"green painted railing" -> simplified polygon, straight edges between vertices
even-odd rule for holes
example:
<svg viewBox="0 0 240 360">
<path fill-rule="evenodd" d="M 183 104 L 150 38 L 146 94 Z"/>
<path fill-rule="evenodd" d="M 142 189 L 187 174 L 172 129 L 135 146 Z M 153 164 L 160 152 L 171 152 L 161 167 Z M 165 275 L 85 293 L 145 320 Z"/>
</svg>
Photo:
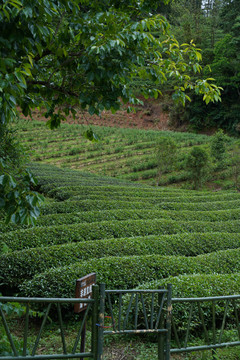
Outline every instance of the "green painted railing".
<svg viewBox="0 0 240 360">
<path fill-rule="evenodd" d="M 227 347 L 240 345 L 240 295 L 212 297 L 186 298 L 171 298 L 171 284 L 167 289 L 149 290 L 106 290 L 104 284 L 100 284 L 100 292 L 98 286 L 93 286 L 93 294 L 92 299 L 36 298 L 0 297 L 0 319 L 11 348 L 11 355 L 0 356 L 0 360 L 22 360 L 27 359 L 31 360 L 88 358 L 103 360 L 104 336 L 122 334 L 141 334 L 156 333 L 158 338 L 158 360 L 170 360 L 170 354 L 198 351 L 213 350 L 213 355 L 217 348 Z M 63 352 L 55 354 L 40 354 L 39 346 L 49 315 L 53 310 L 58 320 Z M 74 343 L 71 349 L 67 346 L 61 305 L 83 303 L 87 304 L 87 308 L 81 318 Z M 23 304 L 25 311 L 22 336 L 23 344 L 20 352 L 11 332 L 9 324 L 9 318 L 3 310 L 5 303 L 17 302 Z M 45 309 L 40 328 L 34 340 L 28 341 L 29 335 L 29 324 L 32 305 L 38 303 L 45 304 Z M 77 350 L 82 339 L 83 328 L 87 321 L 91 324 L 91 342 L 89 352 L 82 352 Z"/>
<path fill-rule="evenodd" d="M 172 339 L 177 346 L 171 348 L 171 354 L 196 351 L 213 350 L 220 348 L 240 345 L 240 328 L 239 324 L 240 308 L 240 295 L 235 295 L 231 296 L 208 297 L 190 298 L 172 298 L 173 309 L 172 316 L 172 324 L 173 334 Z M 187 314 L 185 326 L 177 323 L 181 312 Z M 231 341 L 226 341 L 228 334 L 226 333 L 230 330 L 231 332 Z M 194 345 L 194 339 L 197 333 L 198 345 Z M 202 334 L 202 339 L 199 339 L 199 334 Z M 200 340 L 202 343 L 198 344 Z"/>
<path fill-rule="evenodd" d="M 100 284 L 100 302 L 99 327 L 99 343 L 98 352 L 100 360 L 103 358 L 103 353 L 104 335 L 127 334 L 143 334 L 156 333 L 158 337 L 158 360 L 169 360 L 170 358 L 171 315 L 171 285 L 168 285 L 168 289 L 148 290 L 105 290 L 105 284 Z M 109 320 L 107 326 L 105 321 L 106 317 Z M 150 309 L 148 302 L 147 304 L 150 295 Z"/>
<path fill-rule="evenodd" d="M 71 359 L 78 358 L 82 359 L 87 358 L 97 359 L 98 328 L 96 325 L 98 317 L 98 295 L 99 293 L 98 286 L 93 286 L 93 294 L 92 299 L 60 298 L 32 298 L 10 297 L 0 297 L 0 320 L 1 320 L 11 347 L 12 353 L 11 355 L 3 356 L 0 355 L 0 360 L 27 360 L 62 359 Z M 62 353 L 55 354 L 39 355 L 38 352 L 39 343 L 50 312 L 54 307 L 58 319 L 62 345 Z M 65 336 L 61 305 L 73 304 L 76 303 L 84 303 L 88 305 L 80 323 L 79 331 L 77 332 L 74 344 L 71 350 L 69 352 L 66 342 L 66 336 Z M 19 352 L 10 329 L 8 316 L 6 316 L 3 310 L 3 304 L 13 302 L 22 304 L 25 308 L 24 325 L 22 337 L 23 341 L 23 349 Z M 40 328 L 35 340 L 31 346 L 28 342 L 29 330 L 29 318 L 30 306 L 38 303 L 45 304 L 46 307 Z M 80 344 L 84 326 L 88 318 L 91 318 L 92 326 L 91 350 L 88 352 L 81 352 L 77 351 Z"/>
</svg>

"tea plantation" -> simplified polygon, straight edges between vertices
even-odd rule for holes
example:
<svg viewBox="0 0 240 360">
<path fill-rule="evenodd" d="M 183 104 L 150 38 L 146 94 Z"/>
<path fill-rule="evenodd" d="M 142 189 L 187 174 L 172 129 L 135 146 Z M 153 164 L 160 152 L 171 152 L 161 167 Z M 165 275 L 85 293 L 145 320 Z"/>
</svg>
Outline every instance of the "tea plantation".
<svg viewBox="0 0 240 360">
<path fill-rule="evenodd" d="M 194 146 L 210 150 L 211 136 L 197 134 L 166 131 L 159 131 L 136 129 L 126 129 L 114 127 L 86 126 L 78 124 L 63 123 L 60 128 L 50 132 L 43 121 L 19 121 L 18 130 L 22 145 L 31 153 L 31 160 L 58 166 L 62 168 L 69 168 L 118 178 L 128 181 L 140 181 L 153 186 L 158 182 L 161 186 L 177 187 L 182 186 L 189 186 L 189 179 L 185 167 L 185 161 Z M 233 189 L 233 169 L 232 162 L 234 154 L 234 149 L 237 139 L 226 137 L 226 155 L 223 162 L 219 168 L 214 158 L 212 169 L 207 172 L 211 188 Z M 159 180 L 157 179 L 159 159 L 157 150 L 158 142 L 163 138 L 173 140 L 176 144 L 176 159 L 174 167 L 165 167 Z M 83 200 L 83 192 L 79 187 L 83 186 L 75 180 L 73 189 L 67 180 L 56 180 L 59 189 L 52 188 L 51 182 L 44 185 L 44 189 L 53 191 L 49 195 L 54 196 L 59 200 L 64 200 L 71 196 Z M 83 136 L 90 127 L 100 140 L 92 143 Z M 83 189 L 87 199 L 96 198 L 90 186 Z M 127 198 L 124 189 L 120 196 L 123 200 Z"/>
<path fill-rule="evenodd" d="M 82 172 L 75 170 L 60 169 L 51 165 L 32 163 L 31 168 L 39 183 L 39 190 L 47 197 L 42 207 L 42 213 L 36 227 L 7 225 L 1 220 L 0 241 L 2 252 L 0 258 L 0 291 L 4 294 L 18 293 L 24 296 L 65 297 L 74 296 L 75 280 L 91 272 L 97 272 L 97 281 L 106 283 L 107 288 L 123 288 L 146 287 L 157 288 L 168 283 L 173 283 L 173 296 L 203 296 L 240 293 L 240 258 L 240 193 L 235 191 L 198 191 L 150 186 Z"/>
</svg>

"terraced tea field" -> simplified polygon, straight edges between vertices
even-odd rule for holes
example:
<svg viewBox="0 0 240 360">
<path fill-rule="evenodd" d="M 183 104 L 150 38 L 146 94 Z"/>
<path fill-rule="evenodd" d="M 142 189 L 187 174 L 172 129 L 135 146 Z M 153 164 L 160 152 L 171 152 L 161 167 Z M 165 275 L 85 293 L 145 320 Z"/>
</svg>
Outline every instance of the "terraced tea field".
<svg viewBox="0 0 240 360">
<path fill-rule="evenodd" d="M 64 124 L 61 128 L 50 132 L 43 122 L 32 121 L 18 123 L 20 137 L 28 148 L 32 160 L 30 168 L 39 181 L 37 190 L 44 194 L 46 199 L 41 208 L 41 214 L 35 227 L 6 224 L 0 216 L 0 292 L 4 295 L 18 294 L 22 296 L 41 297 L 74 297 L 76 279 L 96 271 L 98 283 L 105 282 L 107 289 L 128 289 L 137 288 L 156 289 L 171 283 L 173 287 L 173 297 L 199 297 L 240 294 L 240 193 L 233 189 L 232 184 L 230 160 L 223 169 L 215 174 L 210 186 L 227 190 L 212 191 L 208 190 L 200 191 L 188 190 L 187 180 L 183 164 L 185 156 L 194 145 L 209 146 L 209 136 L 183 133 L 160 132 L 97 127 L 93 129 L 102 140 L 96 143 L 91 143 L 80 135 L 86 130 L 85 126 Z M 155 155 L 158 138 L 163 135 L 173 137 L 177 143 L 178 161 L 179 167 L 177 171 L 166 172 L 161 179 L 161 187 L 149 186 L 156 183 L 157 164 Z M 181 329 L 188 324 L 188 309 L 176 307 L 174 316 L 182 337 Z M 191 326 L 195 336 L 201 337 L 201 327 L 193 312 L 193 322 Z M 219 324 L 224 315 L 224 307 L 218 307 L 216 314 Z M 236 140 L 230 139 L 228 144 L 229 150 Z M 204 314 L 207 321 L 210 317 L 208 308 Z M 234 337 L 229 328 L 226 336 Z M 146 307 L 151 307 L 146 300 Z M 129 181 L 130 179 L 142 182 Z"/>
<path fill-rule="evenodd" d="M 167 170 L 160 179 L 160 185 L 180 186 L 185 185 L 188 178 L 184 166 L 184 159 L 193 146 L 203 145 L 206 146 L 210 141 L 210 137 L 205 135 L 164 131 L 148 131 L 136 129 L 125 129 L 109 127 L 102 127 L 92 126 L 92 130 L 99 137 L 100 141 L 92 143 L 82 136 L 88 127 L 77 124 L 62 124 L 60 128 L 52 131 L 47 128 L 44 122 L 21 120 L 18 125 L 20 138 L 23 145 L 29 150 L 32 160 L 35 161 L 56 165 L 62 168 L 70 168 L 93 173 L 135 181 L 140 181 L 152 185 L 156 184 L 157 167 L 156 150 L 157 141 L 163 136 L 170 137 L 176 141 L 177 145 L 177 168 Z M 223 187 L 228 188 L 232 186 L 230 160 L 228 160 L 224 169 L 216 172 L 211 180 L 211 186 L 216 188 Z M 234 139 L 229 139 L 229 150 L 235 141 Z"/>
<path fill-rule="evenodd" d="M 175 296 L 197 296 L 240 293 L 240 265 L 239 261 L 240 251 L 240 193 L 232 191 L 205 192 L 176 189 L 164 187 L 158 188 L 72 170 L 62 169 L 48 165 L 31 164 L 32 170 L 39 180 L 39 189 L 48 197 L 42 207 L 42 213 L 36 227 L 17 227 L 11 224 L 6 225 L 1 221 L 0 243 L 4 251 L 0 258 L 0 280 L 2 293 L 7 294 L 17 291 L 24 296 L 69 297 L 74 296 L 74 285 L 76 279 L 88 273 L 96 272 L 98 282 L 105 282 L 108 288 L 158 287 L 172 282 Z"/>
</svg>

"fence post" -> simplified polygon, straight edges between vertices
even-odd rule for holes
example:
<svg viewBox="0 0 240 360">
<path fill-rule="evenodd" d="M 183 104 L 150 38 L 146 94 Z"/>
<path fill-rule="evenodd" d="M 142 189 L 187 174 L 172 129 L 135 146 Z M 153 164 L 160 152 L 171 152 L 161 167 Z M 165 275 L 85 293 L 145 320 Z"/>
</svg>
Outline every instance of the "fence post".
<svg viewBox="0 0 240 360">
<path fill-rule="evenodd" d="M 91 352 L 93 352 L 93 359 L 96 360 L 97 360 L 98 352 L 98 329 L 97 325 L 98 319 L 98 311 L 99 293 L 99 286 L 97 285 L 93 285 L 92 290 L 92 297 L 94 300 L 93 306 L 92 323 L 92 338 L 91 340 L 92 344 L 91 348 L 92 346 Z"/>
<path fill-rule="evenodd" d="M 99 322 L 99 327 L 98 346 L 98 355 L 97 359 L 100 360 L 104 359 L 103 358 L 103 354 L 104 336 L 104 324 L 105 306 L 105 284 L 100 284 L 100 303 Z"/>
<path fill-rule="evenodd" d="M 158 360 L 164 360 L 164 355 L 165 341 L 165 334 L 163 333 L 158 333 L 157 337 L 158 339 Z M 164 323 L 163 310 L 160 318 L 159 327 L 161 329 L 163 329 L 164 325 Z M 158 293 L 158 304 L 160 307 L 162 300 L 162 298 L 164 295 L 160 293 Z M 159 290 L 163 289 L 163 287 L 160 287 Z"/>
<path fill-rule="evenodd" d="M 171 338 L 171 334 L 172 308 L 172 286 L 173 285 L 169 284 L 167 286 L 168 293 L 167 294 L 167 312 L 166 327 L 167 331 L 166 348 L 166 360 L 169 360 L 170 358 L 170 353 L 171 343 L 170 345 Z"/>
</svg>

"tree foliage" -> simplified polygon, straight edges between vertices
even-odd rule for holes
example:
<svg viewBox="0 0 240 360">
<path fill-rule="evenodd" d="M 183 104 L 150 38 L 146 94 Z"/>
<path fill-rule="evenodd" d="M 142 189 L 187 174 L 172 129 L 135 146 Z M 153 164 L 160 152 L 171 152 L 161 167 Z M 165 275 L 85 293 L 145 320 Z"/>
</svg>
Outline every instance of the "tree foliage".
<svg viewBox="0 0 240 360">
<path fill-rule="evenodd" d="M 210 146 L 211 150 L 211 155 L 213 156 L 214 160 L 216 163 L 215 167 L 217 168 L 215 169 L 220 169 L 224 167 L 225 163 L 226 155 L 227 157 L 227 152 L 226 145 L 228 141 L 228 138 L 220 128 L 214 135 L 211 140 Z"/>
<path fill-rule="evenodd" d="M 15 132 L 6 124 L 1 124 L 0 129 L 0 209 L 4 209 L 7 215 L 6 220 L 7 222 L 11 221 L 17 223 L 34 224 L 39 214 L 39 206 L 43 199 L 44 198 L 32 189 L 37 185 L 36 180 L 28 169 L 26 169 L 24 165 L 27 158 L 22 147 L 16 139 Z"/>
<path fill-rule="evenodd" d="M 235 187 L 239 192 L 240 190 L 240 141 L 237 141 L 239 142 L 235 144 L 231 152 L 231 165 L 233 178 L 235 186 Z"/>
<path fill-rule="evenodd" d="M 201 23 L 199 35 L 202 35 L 194 39 L 194 14 L 184 10 L 182 17 L 177 16 L 179 21 L 176 32 L 179 37 L 179 32 L 185 23 L 189 24 L 189 32 L 182 32 L 182 39 L 192 37 L 203 50 L 204 65 L 208 64 L 211 66 L 204 69 L 205 76 L 210 76 L 216 79 L 217 86 L 223 86 L 222 98 L 222 102 L 217 104 L 210 104 L 206 106 L 197 95 L 192 94 L 192 102 L 187 107 L 187 111 L 184 111 L 184 118 L 197 130 L 204 128 L 221 128 L 235 135 L 239 134 L 240 124 L 240 76 L 240 63 L 239 59 L 240 47 L 240 4 L 239 0 L 210 0 L 204 2 L 206 6 L 209 2 L 209 10 L 202 9 L 200 19 Z"/>
<path fill-rule="evenodd" d="M 211 165 L 210 156 L 208 152 L 205 148 L 201 147 L 196 147 L 195 145 L 191 151 L 186 158 L 185 167 L 188 172 L 189 178 L 192 181 L 194 190 L 198 190 L 202 184 L 206 181 L 210 174 Z"/>
<path fill-rule="evenodd" d="M 177 146 L 176 142 L 171 138 L 169 137 L 162 137 L 160 138 L 159 138 L 156 146 L 156 150 L 157 170 L 157 185 L 159 185 L 159 183 L 163 174 L 171 170 L 174 166 L 176 162 L 176 158 Z"/>
<path fill-rule="evenodd" d="M 138 77 L 145 79 L 150 78 L 154 84 L 154 87 L 142 86 L 140 92 L 146 97 L 153 96 L 157 98 L 159 94 L 159 84 L 165 83 L 169 79 L 175 79 L 174 99 L 184 104 L 189 98 L 185 91 L 190 89 L 203 96 L 206 103 L 210 101 L 216 102 L 220 100 L 220 89 L 209 79 L 205 80 L 199 79 L 193 80 L 189 74 L 201 72 L 201 52 L 193 43 L 180 45 L 172 34 L 165 18 L 157 13 L 158 1 L 117 0 L 105 1 L 75 0 L 3 0 L 0 5 L 0 110 L 1 126 L 5 126 L 16 118 L 18 105 L 25 116 L 30 115 L 33 108 L 44 108 L 48 126 L 52 129 L 59 126 L 65 115 L 75 115 L 77 106 L 87 110 L 91 114 L 99 114 L 105 109 L 115 112 L 120 106 L 120 99 L 133 105 L 139 102 L 131 86 L 132 79 Z M 16 192 L 17 182 L 9 179 L 8 184 L 9 188 L 3 187 L 7 178 L 6 162 L 1 161 L 1 203 L 5 204 L 10 188 Z M 19 219 L 23 219 L 20 214 L 24 207 L 20 204 Z M 162 3 L 167 4 L 169 0 L 162 0 Z M 31 201 L 27 200 L 29 206 Z"/>
</svg>

